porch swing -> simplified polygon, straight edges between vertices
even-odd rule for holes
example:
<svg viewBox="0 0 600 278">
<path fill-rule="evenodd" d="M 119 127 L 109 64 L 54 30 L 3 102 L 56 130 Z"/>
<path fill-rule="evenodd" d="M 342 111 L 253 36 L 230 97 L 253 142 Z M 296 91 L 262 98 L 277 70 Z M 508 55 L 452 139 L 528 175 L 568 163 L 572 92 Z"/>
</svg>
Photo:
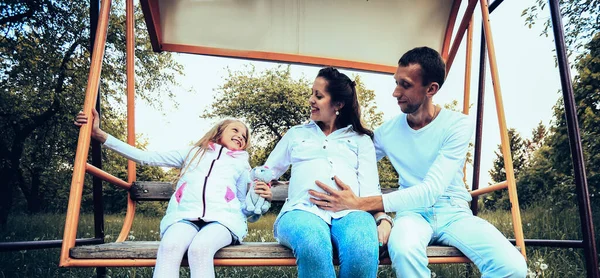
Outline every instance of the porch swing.
<svg viewBox="0 0 600 278">
<path fill-rule="evenodd" d="M 439 51 L 450 69 L 466 33 L 466 62 L 463 113 L 468 114 L 470 89 L 473 24 L 472 16 L 479 1 L 475 0 L 465 1 L 466 8 L 455 36 L 453 32 L 462 1 L 373 1 L 355 0 L 341 3 L 336 1 L 327 2 L 306 0 L 286 1 L 224 1 L 140 0 L 154 52 L 166 51 L 256 60 L 327 66 L 390 74 L 395 73 L 397 56 L 414 47 L 426 45 Z M 167 201 L 173 192 L 171 184 L 151 181 L 136 181 L 134 162 L 128 161 L 128 180 L 124 181 L 86 162 L 90 145 L 91 125 L 83 125 L 80 130 L 71 186 L 60 260 L 60 267 L 103 267 L 154 266 L 159 242 L 126 241 L 134 219 L 136 202 L 149 201 Z M 85 172 L 126 190 L 128 195 L 127 211 L 120 234 L 115 243 L 75 246 Z M 506 124 L 488 12 L 496 6 L 489 6 L 485 0 L 480 0 L 482 21 L 494 90 L 506 176 L 506 181 L 478 190 L 478 176 L 474 178 L 471 194 L 474 198 L 472 206 L 476 211 L 478 195 L 507 188 L 510 201 L 516 248 L 526 257 L 526 252 Z M 291 266 L 296 264 L 292 251 L 274 242 L 264 243 L 247 243 L 223 248 L 215 255 L 214 264 L 218 266 Z M 83 110 L 89 116 L 96 104 L 106 39 L 111 0 L 102 0 Z M 127 143 L 135 145 L 134 116 L 133 0 L 126 0 L 127 26 Z M 427 250 L 430 263 L 460 263 L 471 262 L 457 248 L 444 246 L 430 246 Z M 479 168 L 482 116 L 478 114 L 475 153 L 475 167 Z M 273 187 L 273 202 L 284 202 L 287 195 L 287 184 Z M 383 39 L 397 33 L 403 39 Z M 381 257 L 381 264 L 390 264 L 389 258 Z M 364 41 L 356 41 L 355 37 L 365 37 Z M 363 16 L 358 21 L 354 14 Z M 370 52 L 360 51 L 366 49 L 377 50 Z M 210 26 L 204 30 L 197 26 Z M 385 44 L 373 43 L 385 40 Z"/>
</svg>

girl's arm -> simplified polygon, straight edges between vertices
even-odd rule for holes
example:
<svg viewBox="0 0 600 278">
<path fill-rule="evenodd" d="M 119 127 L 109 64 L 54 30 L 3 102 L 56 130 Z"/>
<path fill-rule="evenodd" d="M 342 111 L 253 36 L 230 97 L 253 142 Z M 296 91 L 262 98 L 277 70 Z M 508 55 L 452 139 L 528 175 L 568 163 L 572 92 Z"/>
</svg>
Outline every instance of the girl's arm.
<svg viewBox="0 0 600 278">
<path fill-rule="evenodd" d="M 236 182 L 236 196 L 242 205 L 241 210 L 244 215 L 248 218 L 248 221 L 252 223 L 257 221 L 260 217 L 260 215 L 256 215 L 251 211 L 246 210 L 244 204 L 246 200 L 247 193 L 251 182 L 250 175 L 250 165 L 246 162 L 241 173 Z"/>
<path fill-rule="evenodd" d="M 92 128 L 91 137 L 103 144 L 104 143 L 106 142 L 108 135 L 109 134 L 100 129 L 99 124 L 99 117 L 98 113 L 94 108 L 92 111 Z M 76 117 L 74 124 L 79 127 L 80 127 L 84 124 L 88 124 L 88 119 L 87 115 L 84 114 L 81 110 Z"/>
<path fill-rule="evenodd" d="M 95 108 L 92 112 L 92 130 L 91 137 L 104 144 L 108 148 L 127 158 L 143 165 L 174 167 L 181 168 L 189 150 L 162 152 L 151 152 L 138 149 L 117 139 L 99 128 L 99 116 Z M 88 117 L 81 111 L 76 117 L 75 125 L 80 127 L 81 126 L 88 123 Z"/>
<path fill-rule="evenodd" d="M 190 152 L 191 149 L 162 152 L 154 152 L 141 150 L 115 138 L 109 134 L 104 144 L 106 147 L 114 151 L 127 158 L 143 165 L 181 168 L 183 165 L 188 152 L 192 157 L 194 151 Z"/>
<path fill-rule="evenodd" d="M 250 179 L 250 166 L 247 162 L 241 172 L 241 173 L 236 182 L 236 196 L 240 202 L 240 203 L 244 203 L 251 180 Z M 243 213 L 246 214 L 246 212 Z"/>
</svg>

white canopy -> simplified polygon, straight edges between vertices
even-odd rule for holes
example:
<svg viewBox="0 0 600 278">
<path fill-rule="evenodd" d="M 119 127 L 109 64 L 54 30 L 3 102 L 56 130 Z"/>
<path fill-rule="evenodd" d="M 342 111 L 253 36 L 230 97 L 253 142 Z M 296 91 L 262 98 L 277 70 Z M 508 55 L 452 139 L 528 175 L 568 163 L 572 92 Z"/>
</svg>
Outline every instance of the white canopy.
<svg viewBox="0 0 600 278">
<path fill-rule="evenodd" d="M 401 54 L 416 46 L 429 46 L 441 52 L 448 50 L 444 45 L 448 25 L 453 26 L 456 15 L 452 0 L 258 0 L 141 0 L 154 51 L 171 51 L 253 59 L 336 66 L 386 72 L 393 71 Z"/>
</svg>

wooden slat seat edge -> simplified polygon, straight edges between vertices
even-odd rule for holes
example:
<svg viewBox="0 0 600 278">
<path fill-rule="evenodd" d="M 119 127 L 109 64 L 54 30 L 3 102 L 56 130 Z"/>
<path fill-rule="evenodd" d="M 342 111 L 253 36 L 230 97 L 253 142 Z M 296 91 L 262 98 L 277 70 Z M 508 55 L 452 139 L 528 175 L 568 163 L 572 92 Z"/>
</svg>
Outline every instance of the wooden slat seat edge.
<svg viewBox="0 0 600 278">
<path fill-rule="evenodd" d="M 77 246 L 70 249 L 70 257 L 77 259 L 155 259 L 159 245 L 159 241 L 125 241 L 127 242 L 109 243 L 95 245 Z M 291 250 L 275 242 L 248 242 L 240 245 L 228 246 L 222 249 L 216 253 L 215 259 L 252 259 L 256 258 L 265 259 L 271 259 L 294 258 L 293 254 Z M 453 247 L 441 246 L 428 246 L 427 251 L 428 257 L 447 257 L 464 256 L 459 250 Z"/>
</svg>

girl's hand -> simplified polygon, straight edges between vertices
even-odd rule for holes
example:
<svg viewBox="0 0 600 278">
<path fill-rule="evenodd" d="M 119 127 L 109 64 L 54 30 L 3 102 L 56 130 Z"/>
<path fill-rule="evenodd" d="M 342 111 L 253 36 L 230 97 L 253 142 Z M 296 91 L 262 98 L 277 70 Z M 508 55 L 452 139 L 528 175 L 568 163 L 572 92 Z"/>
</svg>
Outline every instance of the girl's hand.
<svg viewBox="0 0 600 278">
<path fill-rule="evenodd" d="M 267 183 L 260 181 L 256 181 L 255 189 L 255 193 L 261 197 L 265 198 L 266 200 L 271 201 L 272 199 L 272 192 L 270 187 Z"/>
<path fill-rule="evenodd" d="M 102 143 L 104 143 L 109 135 L 107 133 L 100 129 L 99 124 L 99 117 L 98 113 L 94 108 L 92 111 L 92 130 L 91 137 Z M 76 117 L 74 123 L 76 126 L 80 127 L 84 124 L 88 124 L 88 117 L 81 110 Z"/>
</svg>

